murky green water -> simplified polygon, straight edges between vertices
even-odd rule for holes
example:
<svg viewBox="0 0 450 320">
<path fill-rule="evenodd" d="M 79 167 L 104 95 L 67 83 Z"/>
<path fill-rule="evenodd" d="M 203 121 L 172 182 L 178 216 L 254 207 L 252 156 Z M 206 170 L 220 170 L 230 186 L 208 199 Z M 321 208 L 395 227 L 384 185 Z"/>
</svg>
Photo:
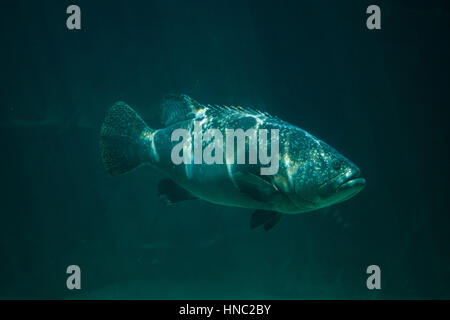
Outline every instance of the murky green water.
<svg viewBox="0 0 450 320">
<path fill-rule="evenodd" d="M 4 5 L 0 22 L 1 149 L 0 298 L 222 299 L 310 299 L 449 298 L 450 273 L 448 184 L 449 26 L 450 9 L 443 1 L 424 4 L 404 1 L 381 4 L 382 30 L 369 31 L 365 26 L 367 2 L 314 1 L 283 3 L 252 1 L 76 1 L 81 9 L 81 30 L 66 30 L 68 1 L 17 1 Z M 332 145 L 359 165 L 368 184 L 364 190 L 349 201 L 312 213 L 284 217 L 272 231 L 249 230 L 251 210 L 218 206 L 197 200 L 168 207 L 159 201 L 156 186 L 164 176 L 148 166 L 114 179 L 106 174 L 99 153 L 99 131 L 106 109 L 119 99 L 133 106 L 152 127 L 159 128 L 159 100 L 169 92 L 184 92 L 203 103 L 252 106 L 267 111 L 308 131 Z M 366 289 L 366 267 L 374 264 L 381 267 L 381 290 Z M 81 290 L 66 289 L 66 267 L 77 264 L 81 269 Z"/>
</svg>

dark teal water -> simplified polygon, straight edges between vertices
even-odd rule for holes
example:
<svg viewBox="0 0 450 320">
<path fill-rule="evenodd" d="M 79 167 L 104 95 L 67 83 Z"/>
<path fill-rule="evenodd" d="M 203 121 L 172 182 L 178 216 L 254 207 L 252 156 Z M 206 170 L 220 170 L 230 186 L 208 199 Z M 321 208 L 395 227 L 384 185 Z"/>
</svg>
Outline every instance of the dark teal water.
<svg viewBox="0 0 450 320">
<path fill-rule="evenodd" d="M 349 299 L 449 298 L 450 271 L 448 134 L 450 7 L 444 2 L 381 1 L 382 30 L 370 31 L 365 27 L 367 1 L 298 1 L 292 2 L 228 1 L 79 1 L 16 1 L 2 4 L 0 24 L 1 44 L 0 108 L 1 130 L 0 298 L 198 298 Z M 218 206 L 196 200 L 167 207 L 158 200 L 156 185 L 163 176 L 148 166 L 121 177 L 109 178 L 102 164 L 99 149 L 99 130 L 106 110 L 117 100 L 123 100 L 135 108 L 152 127 L 159 127 L 159 102 L 163 95 L 173 92 L 187 93 L 202 103 L 253 106 L 288 120 L 329 143 L 359 165 L 368 186 L 351 200 L 317 212 L 286 217 L 270 232 L 249 229 L 250 210 Z M 81 7 L 82 30 L 70 31 L 65 27 L 67 6 L 74 3 Z M 78 264 L 82 271 L 82 290 L 66 289 L 66 266 Z M 373 264 L 380 265 L 382 290 L 366 289 L 366 267 Z"/>
</svg>

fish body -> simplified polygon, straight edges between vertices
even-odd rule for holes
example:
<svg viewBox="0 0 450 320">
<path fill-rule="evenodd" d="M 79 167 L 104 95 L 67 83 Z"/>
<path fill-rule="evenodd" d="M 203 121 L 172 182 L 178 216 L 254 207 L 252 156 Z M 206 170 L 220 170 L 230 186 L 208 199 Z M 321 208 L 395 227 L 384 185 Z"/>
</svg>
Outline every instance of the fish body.
<svg viewBox="0 0 450 320">
<path fill-rule="evenodd" d="M 163 128 L 156 130 L 149 128 L 135 111 L 123 102 L 118 102 L 109 110 L 101 130 L 101 145 L 104 162 L 109 172 L 113 175 L 121 174 L 144 164 L 150 164 L 168 175 L 169 180 L 160 185 L 160 194 L 169 196 L 169 202 L 193 198 L 198 198 L 217 204 L 255 209 L 259 211 L 265 222 L 269 217 L 261 211 L 291 214 L 300 213 L 314 210 L 343 201 L 355 195 L 365 186 L 365 180 L 361 177 L 358 167 L 330 146 L 302 129 L 269 114 L 248 108 L 202 105 L 186 95 L 169 95 L 162 102 L 162 116 Z M 245 158 L 244 163 L 238 161 L 239 150 L 235 150 L 231 154 L 227 154 L 227 137 L 220 139 L 216 136 L 205 137 L 211 128 L 226 136 L 229 130 L 256 133 L 245 137 L 240 142 Z M 255 146 L 261 149 L 261 143 L 267 141 L 267 156 L 271 152 L 272 159 L 276 164 L 269 174 L 262 174 L 264 168 L 269 171 L 267 161 L 263 164 L 260 152 L 257 160 L 250 161 L 250 149 Z M 182 155 L 188 154 L 187 160 L 178 164 L 174 163 L 174 148 L 180 145 L 180 140 L 173 137 L 175 131 L 180 129 L 186 134 Z M 201 152 L 214 145 L 214 156 L 222 152 L 223 160 L 205 164 L 205 159 L 198 159 L 205 154 L 195 150 L 200 144 Z M 260 132 L 267 132 L 266 139 L 261 138 Z"/>
</svg>

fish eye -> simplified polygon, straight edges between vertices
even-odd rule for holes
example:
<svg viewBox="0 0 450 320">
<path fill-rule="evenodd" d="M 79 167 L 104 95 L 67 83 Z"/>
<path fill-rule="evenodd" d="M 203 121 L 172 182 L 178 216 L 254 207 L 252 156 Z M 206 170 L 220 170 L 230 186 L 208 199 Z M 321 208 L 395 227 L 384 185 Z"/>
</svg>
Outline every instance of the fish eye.
<svg viewBox="0 0 450 320">
<path fill-rule="evenodd" d="M 338 160 L 333 160 L 331 164 L 332 168 L 336 170 L 340 170 L 341 168 L 341 162 Z"/>
</svg>

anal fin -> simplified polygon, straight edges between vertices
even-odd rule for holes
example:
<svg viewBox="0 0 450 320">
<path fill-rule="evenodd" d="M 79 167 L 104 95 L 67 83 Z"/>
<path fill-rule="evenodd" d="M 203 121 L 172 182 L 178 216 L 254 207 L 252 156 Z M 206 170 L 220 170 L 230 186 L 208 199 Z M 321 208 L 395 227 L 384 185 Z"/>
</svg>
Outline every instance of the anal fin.
<svg viewBox="0 0 450 320">
<path fill-rule="evenodd" d="M 167 205 L 169 205 L 180 202 L 190 200 L 199 199 L 193 195 L 188 191 L 180 186 L 170 179 L 164 179 L 159 182 L 158 187 L 158 195 L 161 200 Z"/>
<path fill-rule="evenodd" d="M 262 210 L 256 210 L 252 215 L 250 225 L 252 229 L 253 229 L 262 225 L 263 225 L 265 230 L 267 231 L 271 229 L 280 221 L 282 214 L 282 213 L 272 211 Z"/>
</svg>

